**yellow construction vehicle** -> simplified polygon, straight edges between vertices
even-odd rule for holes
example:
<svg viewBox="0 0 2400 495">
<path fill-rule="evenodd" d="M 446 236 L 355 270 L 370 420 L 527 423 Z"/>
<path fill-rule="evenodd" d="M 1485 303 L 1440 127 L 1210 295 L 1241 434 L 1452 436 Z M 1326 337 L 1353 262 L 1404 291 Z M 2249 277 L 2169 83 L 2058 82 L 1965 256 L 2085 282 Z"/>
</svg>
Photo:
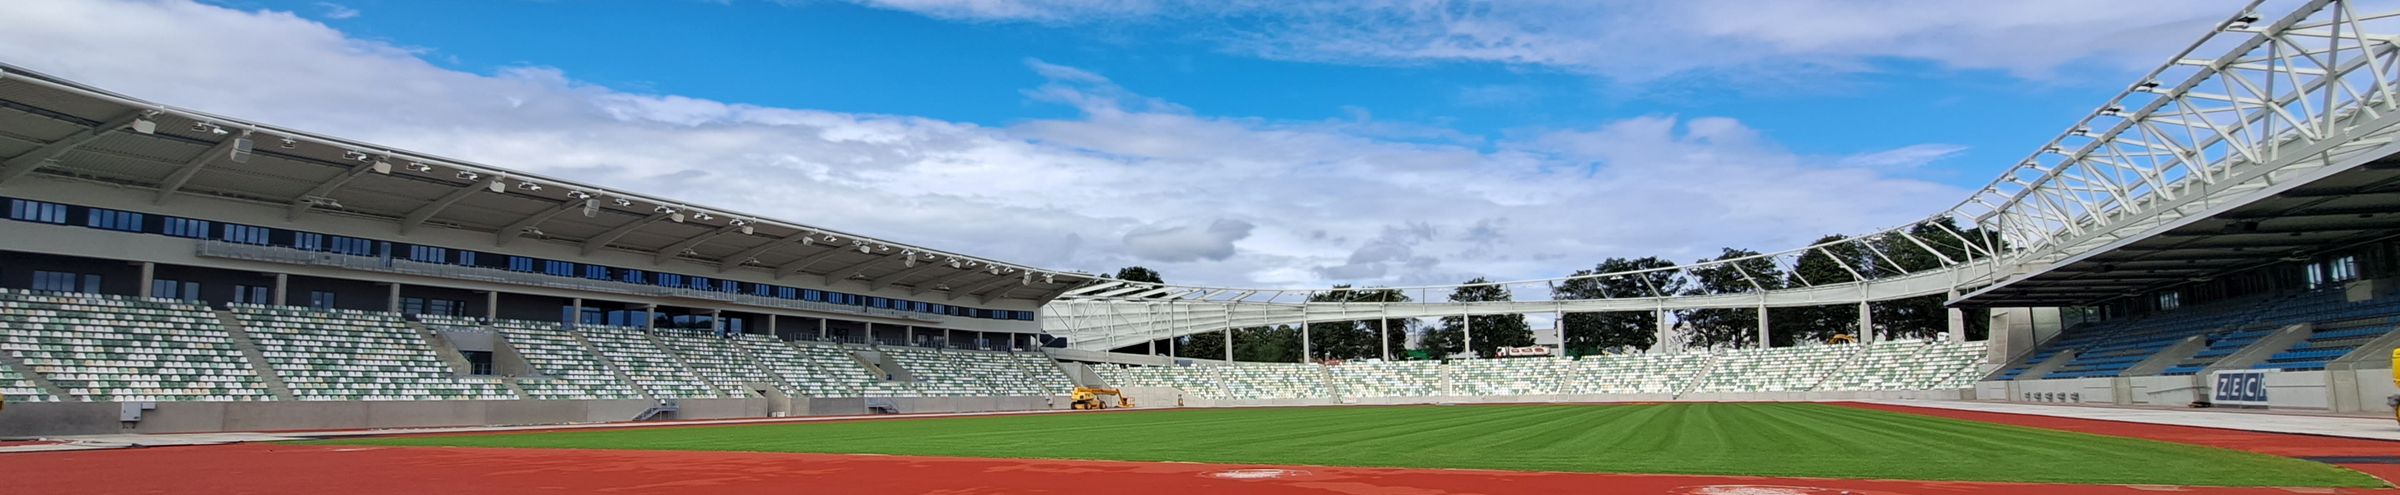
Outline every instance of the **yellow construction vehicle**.
<svg viewBox="0 0 2400 495">
<path fill-rule="evenodd" d="M 1111 389 L 1084 387 L 1077 387 L 1071 394 L 1071 408 L 1077 410 L 1090 410 L 1104 409 L 1112 407 L 1132 407 L 1130 399 L 1125 397 L 1116 389 Z M 1116 397 L 1119 404 L 1112 406 L 1102 396 Z"/>
</svg>

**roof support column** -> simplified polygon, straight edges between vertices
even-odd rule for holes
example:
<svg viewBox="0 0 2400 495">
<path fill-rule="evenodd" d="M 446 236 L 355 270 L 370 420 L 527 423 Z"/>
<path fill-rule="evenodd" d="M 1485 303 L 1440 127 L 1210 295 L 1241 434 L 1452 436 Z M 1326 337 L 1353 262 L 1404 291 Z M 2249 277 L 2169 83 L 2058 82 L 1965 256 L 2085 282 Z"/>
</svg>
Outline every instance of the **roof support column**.
<svg viewBox="0 0 2400 495">
<path fill-rule="evenodd" d="M 1391 361 L 1392 357 L 1389 335 L 1389 306 L 1385 305 L 1379 309 L 1378 314 L 1379 331 L 1378 336 L 1382 359 L 1386 361 Z"/>
<path fill-rule="evenodd" d="M 486 314 L 485 316 L 487 321 L 494 321 L 498 320 L 498 309 L 500 297 L 499 291 L 486 291 Z"/>
<path fill-rule="evenodd" d="M 269 305 L 281 306 L 289 304 L 288 295 L 288 274 L 280 273 L 275 273 L 273 276 L 272 296 L 270 300 Z"/>
<path fill-rule="evenodd" d="M 155 263 L 151 262 L 138 262 L 139 272 L 137 291 L 138 297 L 145 299 L 157 297 L 154 290 L 155 274 Z"/>
<path fill-rule="evenodd" d="M 1667 317 L 1667 312 L 1662 306 L 1653 312 L 1656 333 L 1653 346 L 1649 351 L 1664 353 L 1681 352 L 1670 342 L 1671 332 L 1671 325 Z"/>
<path fill-rule="evenodd" d="M 1179 356 L 1177 350 L 1177 341 L 1180 337 L 1170 330 L 1167 337 L 1168 351 L 1168 355 L 1171 357 Z M 1170 321 L 1181 321 L 1176 316 L 1174 305 L 1170 301 L 1169 308 Z"/>
<path fill-rule="evenodd" d="M 396 283 L 388 284 L 387 303 L 387 311 L 391 313 L 398 314 L 402 312 L 402 284 Z"/>
<path fill-rule="evenodd" d="M 1961 308 L 1946 306 L 1947 322 L 1945 337 L 1948 342 L 1959 343 L 1966 341 L 1966 318 Z M 1955 300 L 1960 296 L 1954 287 L 1948 292 L 1947 300 Z"/>
<path fill-rule="evenodd" d="M 1756 334 L 1758 341 L 1758 348 L 1771 348 L 1769 316 L 1767 307 L 1763 303 L 1756 308 L 1757 314 L 1757 321 Z"/>
<path fill-rule="evenodd" d="M 1481 357 L 1473 349 L 1474 344 L 1472 330 L 1473 323 L 1472 316 L 1466 308 L 1466 305 L 1462 305 L 1462 336 L 1463 340 L 1462 347 L 1466 352 L 1471 360 Z"/>
<path fill-rule="evenodd" d="M 821 342 L 829 340 L 829 319 L 825 318 L 818 318 L 817 333 L 817 340 Z"/>
<path fill-rule="evenodd" d="M 1860 343 L 1872 343 L 1879 340 L 1878 333 L 1874 328 L 1870 304 L 1865 301 L 1857 302 L 1859 336 L 1856 340 Z"/>
<path fill-rule="evenodd" d="M 1234 358 L 1234 342 L 1233 335 L 1234 331 L 1233 312 L 1235 305 L 1227 302 L 1225 316 L 1225 326 L 1223 333 L 1224 360 L 1230 364 Z"/>
<path fill-rule="evenodd" d="M 583 324 L 583 319 L 585 300 L 579 297 L 571 299 L 571 309 L 572 313 L 564 323 L 567 328 L 576 328 Z"/>
<path fill-rule="evenodd" d="M 1310 332 L 1311 323 L 1309 321 L 1307 314 L 1309 304 L 1305 301 L 1309 298 L 1304 294 L 1304 300 L 1301 306 L 1301 325 L 1300 330 L 1301 334 L 1302 354 L 1299 362 L 1304 363 L 1311 362 L 1312 354 L 1312 347 Z"/>
</svg>

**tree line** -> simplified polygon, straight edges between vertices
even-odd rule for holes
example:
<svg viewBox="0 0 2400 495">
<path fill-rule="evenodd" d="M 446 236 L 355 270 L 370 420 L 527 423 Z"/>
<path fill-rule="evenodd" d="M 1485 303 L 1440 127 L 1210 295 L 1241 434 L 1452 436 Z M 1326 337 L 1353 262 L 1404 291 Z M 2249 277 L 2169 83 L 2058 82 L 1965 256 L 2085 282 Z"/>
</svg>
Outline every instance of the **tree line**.
<svg viewBox="0 0 2400 495">
<path fill-rule="evenodd" d="M 1846 283 L 1939 269 L 1945 262 L 1978 259 L 1994 249 L 1970 245 L 1970 240 L 1984 238 L 1978 229 L 1963 229 L 1947 219 L 1917 223 L 1905 230 L 1856 240 L 1840 235 L 1822 236 L 1788 266 L 1750 249 L 1725 248 L 1717 255 L 1693 263 L 1725 263 L 1685 268 L 1660 257 L 1609 258 L 1572 275 L 1629 274 L 1604 278 L 1576 278 L 1555 284 L 1550 297 L 1557 300 L 1730 294 Z M 1450 356 L 1470 347 L 1485 356 L 1503 347 L 1534 345 L 1534 335 L 1524 314 L 1446 316 L 1431 325 L 1415 318 L 1368 319 L 1309 323 L 1307 330 L 1309 361 L 1381 357 L 1383 348 L 1377 337 L 1388 339 L 1396 358 L 1404 347 L 1418 357 Z M 1868 303 L 1872 328 L 1860 329 L 1857 304 L 1768 308 L 1771 346 L 1830 340 L 1837 335 L 1924 338 L 1940 336 L 1949 327 L 1943 294 Z M 1573 356 L 1647 349 L 1657 344 L 1658 315 L 1651 311 L 1568 312 L 1561 319 L 1565 351 Z M 1757 347 L 1757 308 L 1672 309 L 1671 323 L 1689 348 Z M 1235 361 L 1300 362 L 1302 331 L 1294 324 L 1235 329 Z M 1403 290 L 1341 286 L 1311 295 L 1311 302 L 1399 303 L 1413 301 Z M 1207 332 L 1175 338 L 1174 354 L 1183 358 L 1224 359 L 1224 333 Z M 1515 301 L 1509 288 L 1479 277 L 1462 283 L 1446 299 L 1453 302 Z M 1969 339 L 1983 339 L 1988 332 L 1988 312 L 1969 309 L 1964 322 Z M 1116 272 L 1119 280 L 1165 283 L 1156 271 L 1135 265 Z M 1415 347 L 1406 347 L 1407 336 L 1423 332 Z M 1146 352 L 1145 346 L 1119 348 L 1119 352 Z M 1466 342 L 1470 320 L 1474 343 Z"/>
</svg>

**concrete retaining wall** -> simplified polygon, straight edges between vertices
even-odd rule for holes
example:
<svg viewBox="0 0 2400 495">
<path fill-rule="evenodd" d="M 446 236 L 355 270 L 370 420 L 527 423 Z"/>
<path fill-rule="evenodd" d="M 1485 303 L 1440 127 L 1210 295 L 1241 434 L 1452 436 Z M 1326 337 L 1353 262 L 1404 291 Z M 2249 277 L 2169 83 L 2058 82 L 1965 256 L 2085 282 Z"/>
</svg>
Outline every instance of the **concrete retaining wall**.
<svg viewBox="0 0 2400 495">
<path fill-rule="evenodd" d="M 1788 392 L 1720 393 L 1694 393 L 1679 398 L 1669 394 L 1551 394 L 1529 395 L 1318 398 L 1250 400 L 1220 400 L 1184 396 L 1184 407 L 1278 407 L 1342 405 L 1486 404 L 1545 403 L 1684 402 L 1773 402 L 1884 399 L 1965 400 L 1974 398 L 1974 391 L 1963 389 L 1948 390 Z M 1172 388 L 1137 387 L 1125 389 L 1127 394 L 1136 398 L 1137 407 L 1171 407 L 1180 392 Z M 1166 401 L 1146 401 L 1144 397 L 1166 397 Z"/>
<path fill-rule="evenodd" d="M 359 401 L 337 402 L 175 402 L 131 403 L 142 409 L 139 422 L 119 422 L 124 404 L 111 402 L 20 403 L 0 409 L 0 437 L 95 434 L 403 428 L 418 427 L 584 423 L 629 420 L 654 404 L 647 400 L 601 400 L 579 401 L 512 400 L 508 401 Z M 769 405 L 762 399 L 681 399 L 679 419 L 710 419 L 766 416 Z"/>
<path fill-rule="evenodd" d="M 1982 400 L 2002 400 L 2022 402 L 2074 402 L 2117 405 L 2180 406 L 2206 399 L 2212 385 L 2206 375 L 1990 381 L 1977 383 L 1974 398 Z M 2270 409 L 2387 415 L 2393 413 L 2385 398 L 2400 394 L 2392 379 L 2392 369 L 2370 368 L 2323 371 L 2281 371 L 2266 374 Z M 2069 394 L 2061 399 L 2057 394 Z"/>
</svg>

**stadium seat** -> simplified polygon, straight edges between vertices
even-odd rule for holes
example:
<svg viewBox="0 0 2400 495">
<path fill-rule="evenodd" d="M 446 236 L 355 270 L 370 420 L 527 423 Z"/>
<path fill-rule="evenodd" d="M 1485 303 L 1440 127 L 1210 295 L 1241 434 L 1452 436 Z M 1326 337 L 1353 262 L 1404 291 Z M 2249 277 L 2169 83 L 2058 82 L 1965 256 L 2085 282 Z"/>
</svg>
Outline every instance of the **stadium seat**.
<svg viewBox="0 0 2400 495">
<path fill-rule="evenodd" d="M 675 358 L 650 340 L 643 329 L 601 325 L 583 325 L 575 328 L 599 354 L 619 368 L 641 388 L 656 398 L 722 398 L 722 392 L 701 381 L 695 373 L 676 362 Z"/>
<path fill-rule="evenodd" d="M 1417 397 L 1439 395 L 1441 363 L 1430 361 L 1375 361 L 1351 361 L 1328 367 L 1338 393 L 1345 397 Z"/>
<path fill-rule="evenodd" d="M 490 327 L 496 330 L 540 376 L 520 377 L 518 382 L 531 398 L 549 400 L 586 399 L 627 399 L 644 398 L 640 392 L 611 372 L 558 323 L 511 320 L 495 320 Z M 430 326 L 455 328 L 473 326 L 474 322 L 458 318 L 425 315 L 418 317 Z"/>
<path fill-rule="evenodd" d="M 1679 393 L 1689 388 L 1698 373 L 1707 365 L 1710 354 L 1702 352 L 1644 353 L 1640 354 L 1583 356 L 1573 362 L 1572 380 L 1565 384 L 1565 393 L 1582 394 L 1613 393 L 1669 394 Z"/>
<path fill-rule="evenodd" d="M 1452 393 L 1456 395 L 1526 395 L 1557 394 L 1561 392 L 1562 372 L 1569 362 L 1556 357 L 1523 357 L 1513 358 L 1452 360 L 1448 364 L 1451 371 Z"/>
<path fill-rule="evenodd" d="M 71 395 L 55 399 L 86 401 L 240 401 L 271 400 L 256 372 L 234 346 L 218 318 L 208 308 L 183 302 L 98 295 L 0 290 L 0 348 Z M 20 377 L 0 380 L 11 400 L 47 397 Z"/>
<path fill-rule="evenodd" d="M 517 398 L 495 379 L 461 377 L 437 356 L 425 340 L 396 316 L 388 313 L 279 306 L 235 305 L 231 309 L 283 382 L 298 400 L 504 400 Z"/>
</svg>

